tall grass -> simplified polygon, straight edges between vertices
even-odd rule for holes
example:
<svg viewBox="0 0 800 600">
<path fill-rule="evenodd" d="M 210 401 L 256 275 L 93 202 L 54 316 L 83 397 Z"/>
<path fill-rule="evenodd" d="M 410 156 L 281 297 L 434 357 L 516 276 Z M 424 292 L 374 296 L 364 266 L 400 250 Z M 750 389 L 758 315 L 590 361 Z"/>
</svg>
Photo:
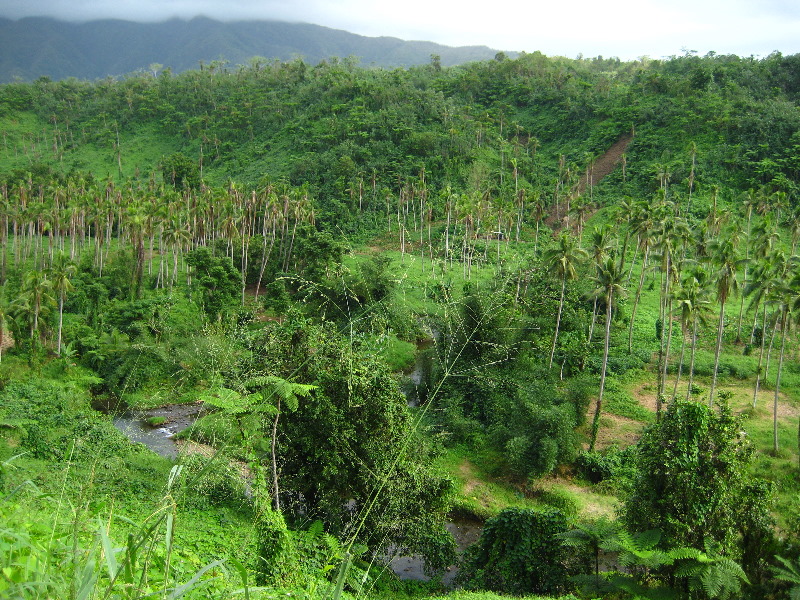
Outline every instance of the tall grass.
<svg viewBox="0 0 800 600">
<path fill-rule="evenodd" d="M 73 503 L 67 496 L 64 484 L 57 498 L 42 492 L 29 480 L 0 499 L 0 518 L 5 524 L 0 530 L 0 598 L 57 598 L 75 600 L 102 600 L 158 598 L 173 600 L 187 596 L 212 597 L 231 587 L 224 559 L 216 560 L 190 572 L 184 563 L 177 561 L 176 534 L 178 509 L 175 494 L 183 466 L 175 465 L 170 472 L 164 493 L 148 517 L 138 524 L 111 510 L 102 515 L 92 509 L 90 498 L 79 498 Z M 245 584 L 244 593 L 248 593 L 246 578 L 242 577 Z"/>
</svg>

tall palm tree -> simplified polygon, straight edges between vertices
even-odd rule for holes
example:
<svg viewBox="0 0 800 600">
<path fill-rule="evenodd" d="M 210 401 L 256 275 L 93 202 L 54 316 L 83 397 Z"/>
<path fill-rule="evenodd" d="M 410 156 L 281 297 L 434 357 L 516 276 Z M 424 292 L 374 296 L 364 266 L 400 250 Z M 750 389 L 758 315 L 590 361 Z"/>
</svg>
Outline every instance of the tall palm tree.
<svg viewBox="0 0 800 600">
<path fill-rule="evenodd" d="M 672 402 L 674 402 L 682 374 L 687 333 L 690 335 L 691 345 L 691 355 L 688 387 L 691 392 L 697 329 L 698 321 L 703 319 L 710 303 L 707 297 L 707 289 L 705 285 L 706 272 L 699 268 L 688 274 L 678 288 L 673 290 L 673 299 L 680 317 L 682 336 L 681 348 L 679 357 L 677 374 L 672 393 Z"/>
<path fill-rule="evenodd" d="M 748 286 L 748 275 L 749 249 L 751 241 L 751 228 L 752 214 L 756 204 L 756 197 L 755 192 L 752 188 L 745 195 L 742 201 L 742 206 L 745 211 L 747 224 L 746 228 L 744 249 L 745 247 L 745 259 L 743 277 L 743 286 Z M 739 311 L 736 339 L 737 343 L 741 341 L 741 331 L 743 318 L 745 298 L 745 294 L 742 294 Z"/>
<path fill-rule="evenodd" d="M 590 237 L 590 254 L 593 264 L 600 266 L 612 250 L 610 242 L 610 226 L 607 225 L 594 228 Z M 597 315 L 597 305 L 599 296 L 593 292 L 593 312 L 587 341 L 591 344 Z"/>
<path fill-rule="evenodd" d="M 77 267 L 73 261 L 63 252 L 59 252 L 55 257 L 49 273 L 53 288 L 57 296 L 59 316 L 56 351 L 59 356 L 61 355 L 62 343 L 63 317 L 63 307 L 66 294 L 74 289 L 71 279 L 77 272 Z"/>
<path fill-rule="evenodd" d="M 0 361 L 2 361 L 2 354 L 5 347 L 8 333 L 8 322 L 11 318 L 12 306 L 5 297 L 4 284 L 0 288 Z"/>
<path fill-rule="evenodd" d="M 538 245 L 540 226 L 545 214 L 545 204 L 543 196 L 539 190 L 533 197 L 532 200 L 529 204 L 531 207 L 531 214 L 534 219 L 536 227 L 535 231 L 534 248 L 534 254 L 536 254 L 538 250 Z"/>
<path fill-rule="evenodd" d="M 659 317 L 662 324 L 662 334 L 659 341 L 659 365 L 657 405 L 657 414 L 661 413 L 672 335 L 672 285 L 674 281 L 679 280 L 680 269 L 676 267 L 678 260 L 678 249 L 679 235 L 683 220 L 675 216 L 672 210 L 673 204 L 665 201 L 658 206 L 661 218 L 657 221 L 657 248 L 659 252 L 661 279 L 660 310 Z"/>
<path fill-rule="evenodd" d="M 651 234 L 654 223 L 648 206 L 642 210 L 637 210 L 636 219 L 632 224 L 634 231 L 637 235 L 638 245 L 643 250 L 643 257 L 638 285 L 631 311 L 628 340 L 628 351 L 632 353 L 632 347 L 633 329 L 635 321 L 636 313 L 640 298 L 648 265 L 649 252 L 652 246 L 652 241 Z M 629 279 L 635 262 L 636 261 L 632 261 L 631 268 L 628 277 Z"/>
<path fill-rule="evenodd" d="M 52 283 L 44 272 L 35 269 L 26 273 L 23 282 L 21 293 L 18 304 L 19 311 L 26 315 L 29 325 L 29 331 L 31 339 L 34 340 L 39 333 L 39 323 L 41 315 L 52 304 L 54 300 L 50 294 L 52 287 Z"/>
<path fill-rule="evenodd" d="M 630 197 L 625 197 L 617 204 L 614 216 L 615 225 L 619 228 L 625 224 L 635 220 L 635 212 L 637 205 Z M 632 227 L 626 227 L 625 230 L 624 240 L 619 257 L 620 270 L 624 270 L 626 255 L 629 242 L 632 231 Z"/>
<path fill-rule="evenodd" d="M 716 340 L 714 365 L 711 388 L 709 398 L 709 405 L 713 407 L 713 399 L 716 386 L 724 325 L 724 313 L 725 305 L 729 297 L 738 292 L 737 267 L 739 263 L 736 252 L 736 248 L 730 237 L 724 237 L 716 241 L 712 248 L 712 256 L 717 268 L 714 276 L 716 281 L 717 299 L 720 307 L 717 336 Z"/>
<path fill-rule="evenodd" d="M 548 368 L 552 368 L 552 365 L 556 347 L 565 297 L 566 284 L 568 280 L 573 280 L 577 278 L 577 268 L 587 257 L 586 251 L 579 247 L 576 240 L 568 232 L 563 231 L 557 241 L 556 246 L 547 250 L 543 256 L 543 261 L 548 270 L 561 280 L 561 288 L 559 305 Z"/>
<path fill-rule="evenodd" d="M 769 261 L 768 257 L 776 254 L 776 246 L 780 240 L 780 235 L 778 228 L 770 214 L 766 213 L 763 220 L 753 232 L 755 250 L 752 258 L 758 261 Z M 758 318 L 758 305 L 764 295 L 760 293 L 754 297 L 755 306 L 752 306 L 754 314 L 749 343 L 753 343 L 756 325 Z M 752 283 L 755 289 L 763 289 L 762 282 L 763 284 L 763 271 L 760 276 L 754 277 Z M 777 257 L 778 263 L 785 262 L 785 258 Z"/>
<path fill-rule="evenodd" d="M 613 257 L 608 257 L 605 262 L 597 265 L 596 274 L 594 280 L 606 306 L 605 334 L 604 349 L 601 371 L 600 387 L 591 429 L 590 451 L 594 449 L 599 428 L 599 420 L 602 409 L 602 402 L 606 379 L 610 339 L 610 331 L 613 307 L 617 299 L 625 295 L 626 291 L 623 285 L 624 274 Z"/>
<path fill-rule="evenodd" d="M 778 432 L 778 404 L 782 371 L 784 359 L 786 335 L 800 307 L 800 273 L 795 272 L 788 281 L 784 280 L 781 285 L 777 286 L 774 290 L 775 301 L 780 315 L 781 341 L 778 366 L 774 390 L 773 413 L 773 451 L 776 455 L 779 449 Z"/>
<path fill-rule="evenodd" d="M 781 251 L 775 251 L 764 257 L 760 257 L 758 262 L 754 267 L 752 280 L 748 284 L 744 292 L 747 296 L 754 296 L 749 305 L 757 314 L 759 304 L 763 304 L 763 311 L 760 347 L 753 398 L 753 407 L 755 408 L 762 376 L 766 379 L 766 373 L 762 373 L 762 369 L 769 321 L 767 311 L 773 296 L 773 289 L 781 284 L 785 279 L 789 264 L 786 255 Z M 755 321 L 753 328 L 755 332 Z"/>
</svg>

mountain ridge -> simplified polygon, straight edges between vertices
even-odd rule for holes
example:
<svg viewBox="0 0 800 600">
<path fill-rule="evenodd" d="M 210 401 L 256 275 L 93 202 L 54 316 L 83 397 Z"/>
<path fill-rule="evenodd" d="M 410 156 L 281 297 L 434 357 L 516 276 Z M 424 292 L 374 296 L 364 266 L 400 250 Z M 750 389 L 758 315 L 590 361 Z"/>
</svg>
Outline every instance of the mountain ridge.
<svg viewBox="0 0 800 600">
<path fill-rule="evenodd" d="M 199 16 L 188 20 L 175 18 L 149 24 L 117 19 L 107 19 L 82 22 L 68 22 L 49 17 L 27 17 L 17 20 L 0 17 L 0 81 L 5 82 L 16 80 L 31 81 L 43 76 L 56 80 L 74 77 L 80 79 L 100 79 L 145 70 L 155 62 L 178 73 L 195 68 L 200 64 L 221 59 L 229 67 L 245 63 L 254 56 L 288 61 L 299 56 L 312 65 L 334 57 L 359 57 L 362 65 L 382 67 L 405 67 L 429 63 L 433 54 L 439 56 L 442 66 L 492 59 L 498 51 L 485 46 L 452 47 L 425 41 L 408 41 L 389 36 L 369 37 L 318 25 L 274 20 L 260 20 L 224 22 Z"/>
</svg>

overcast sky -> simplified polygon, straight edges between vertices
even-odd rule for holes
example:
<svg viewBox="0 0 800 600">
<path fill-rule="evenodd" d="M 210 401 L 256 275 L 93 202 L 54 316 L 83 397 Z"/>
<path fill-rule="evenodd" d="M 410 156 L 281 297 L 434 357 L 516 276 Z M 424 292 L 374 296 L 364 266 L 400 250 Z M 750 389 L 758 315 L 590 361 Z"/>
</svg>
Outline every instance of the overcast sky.
<svg viewBox="0 0 800 600">
<path fill-rule="evenodd" d="M 449 45 L 486 45 L 499 50 L 532 52 L 538 50 L 548 55 L 617 56 L 625 60 L 645 56 L 657 58 L 697 51 L 701 55 L 708 53 L 765 56 L 776 50 L 786 55 L 800 53 L 800 0 L 486 0 L 479 2 L 470 0 L 211 0 L 0 0 L 0 16 L 16 19 L 27 16 L 51 16 L 67 20 L 82 21 L 104 18 L 120 18 L 137 21 L 158 21 L 173 17 L 189 18 L 201 15 L 221 20 L 272 19 L 314 23 L 369 36 L 392 36 L 407 40 L 427 40 Z"/>
</svg>

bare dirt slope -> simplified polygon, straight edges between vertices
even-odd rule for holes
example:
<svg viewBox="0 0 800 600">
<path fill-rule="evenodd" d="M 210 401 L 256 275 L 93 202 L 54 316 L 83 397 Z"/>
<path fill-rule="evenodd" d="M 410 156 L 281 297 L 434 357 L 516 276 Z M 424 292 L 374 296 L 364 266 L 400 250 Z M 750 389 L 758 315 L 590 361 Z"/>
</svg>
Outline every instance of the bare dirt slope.
<svg viewBox="0 0 800 600">
<path fill-rule="evenodd" d="M 616 142 L 602 155 L 596 159 L 592 168 L 582 176 L 577 185 L 575 196 L 583 193 L 590 184 L 593 186 L 598 184 L 603 178 L 611 173 L 621 161 L 622 157 L 633 138 L 632 134 L 627 134 L 621 138 Z"/>
<path fill-rule="evenodd" d="M 614 143 L 608 150 L 595 160 L 591 168 L 587 169 L 569 194 L 567 202 L 551 206 L 545 221 L 553 230 L 559 230 L 570 225 L 570 219 L 565 207 L 569 205 L 570 201 L 583 194 L 590 184 L 593 186 L 598 184 L 601 180 L 612 172 L 622 160 L 622 158 L 633 138 L 633 134 L 626 134 Z"/>
</svg>

